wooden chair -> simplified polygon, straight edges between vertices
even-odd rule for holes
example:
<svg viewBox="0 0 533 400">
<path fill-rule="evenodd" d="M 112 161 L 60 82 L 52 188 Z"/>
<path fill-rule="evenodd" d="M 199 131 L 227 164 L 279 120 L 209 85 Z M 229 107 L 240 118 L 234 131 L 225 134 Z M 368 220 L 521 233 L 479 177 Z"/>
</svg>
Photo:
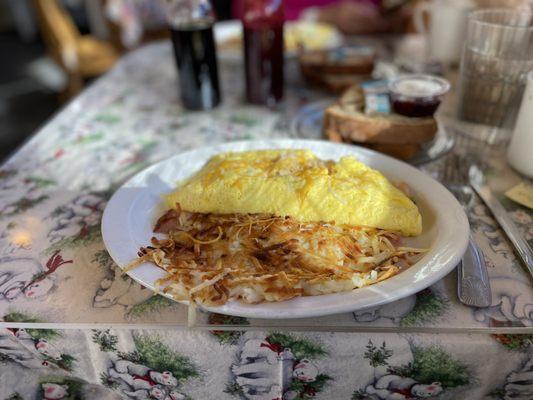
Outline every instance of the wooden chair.
<svg viewBox="0 0 533 400">
<path fill-rule="evenodd" d="M 90 35 L 81 35 L 70 16 L 58 0 L 32 0 L 37 13 L 43 39 L 49 53 L 56 63 L 63 69 L 67 76 L 67 86 L 62 95 L 66 99 L 79 92 L 83 87 L 85 79 L 97 76 L 105 72 L 112 67 L 120 55 L 111 44 L 97 39 Z"/>
</svg>

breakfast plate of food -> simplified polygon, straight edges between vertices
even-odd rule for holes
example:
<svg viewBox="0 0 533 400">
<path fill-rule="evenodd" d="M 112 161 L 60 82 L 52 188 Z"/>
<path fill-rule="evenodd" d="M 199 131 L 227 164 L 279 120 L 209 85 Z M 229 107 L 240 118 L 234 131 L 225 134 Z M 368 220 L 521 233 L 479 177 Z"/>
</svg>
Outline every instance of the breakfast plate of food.
<svg viewBox="0 0 533 400">
<path fill-rule="evenodd" d="M 404 297 L 426 288 L 448 274 L 458 263 L 468 244 L 469 224 L 461 206 L 444 187 L 422 172 L 400 161 L 364 148 L 322 141 L 280 139 L 276 140 L 237 142 L 201 148 L 180 154 L 147 168 L 126 182 L 112 197 L 106 207 L 102 221 L 103 239 L 112 259 L 132 278 L 148 288 L 179 302 L 217 313 L 254 318 L 301 318 L 346 312 L 378 306 Z"/>
<path fill-rule="evenodd" d="M 310 51 L 330 49 L 341 45 L 343 41 L 342 36 L 335 27 L 324 23 L 305 21 L 293 21 L 285 23 L 284 28 L 284 35 L 285 55 L 290 58 L 294 58 L 303 50 Z M 236 20 L 230 20 L 216 23 L 214 29 L 215 40 L 219 50 L 218 54 L 221 60 L 242 60 L 242 55 L 243 42 L 242 33 L 242 25 L 240 21 Z"/>
</svg>

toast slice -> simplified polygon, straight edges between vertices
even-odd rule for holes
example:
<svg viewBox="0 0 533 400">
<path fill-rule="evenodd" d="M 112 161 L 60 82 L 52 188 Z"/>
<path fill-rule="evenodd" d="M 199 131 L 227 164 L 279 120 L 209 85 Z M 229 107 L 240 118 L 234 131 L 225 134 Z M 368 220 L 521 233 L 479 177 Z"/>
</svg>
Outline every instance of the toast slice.
<svg viewBox="0 0 533 400">
<path fill-rule="evenodd" d="M 384 114 L 380 113 L 368 114 L 364 113 L 365 104 L 364 91 L 357 85 L 349 88 L 341 97 L 338 102 L 328 107 L 325 111 L 323 127 L 323 131 L 328 135 L 332 132 L 349 141 L 372 144 L 403 145 L 421 145 L 434 139 L 438 127 L 434 118 L 414 118 L 393 114 Z"/>
<path fill-rule="evenodd" d="M 349 140 L 345 139 L 337 133 L 333 131 L 326 131 L 325 136 L 328 140 L 339 143 L 357 144 L 374 150 L 394 157 L 405 161 L 409 161 L 411 159 L 422 149 L 422 145 L 418 144 L 379 144 L 359 143 Z"/>
</svg>

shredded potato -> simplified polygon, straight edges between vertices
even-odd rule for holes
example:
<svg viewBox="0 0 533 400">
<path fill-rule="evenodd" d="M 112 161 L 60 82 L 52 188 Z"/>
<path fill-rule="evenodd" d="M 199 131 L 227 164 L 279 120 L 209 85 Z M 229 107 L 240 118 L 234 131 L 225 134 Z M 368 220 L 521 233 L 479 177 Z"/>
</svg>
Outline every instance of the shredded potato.
<svg viewBox="0 0 533 400">
<path fill-rule="evenodd" d="M 298 222 L 292 218 L 260 214 L 204 214 L 184 211 L 177 205 L 176 209 L 168 210 L 158 221 L 153 231 L 168 235 L 165 239 L 152 238 L 152 245 L 140 249 L 138 258 L 125 268 L 126 272 L 149 260 L 167 272 L 167 276 L 157 282 L 163 292 L 170 294 L 177 300 L 184 300 L 209 306 L 221 305 L 234 298 L 250 304 L 265 301 L 283 301 L 294 297 L 347 291 L 388 279 L 414 263 L 418 255 L 426 250 L 408 247 L 398 247 L 401 238 L 396 233 L 373 228 L 336 225 L 332 222 Z"/>
</svg>

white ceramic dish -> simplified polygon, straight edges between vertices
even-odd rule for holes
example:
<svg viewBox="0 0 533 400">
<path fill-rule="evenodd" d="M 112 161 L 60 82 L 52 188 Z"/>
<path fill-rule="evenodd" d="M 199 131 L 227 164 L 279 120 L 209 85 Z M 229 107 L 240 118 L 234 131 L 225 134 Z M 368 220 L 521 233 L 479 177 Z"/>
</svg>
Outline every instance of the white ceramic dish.
<svg viewBox="0 0 533 400">
<path fill-rule="evenodd" d="M 220 46 L 226 41 L 242 35 L 242 25 L 240 21 L 236 20 L 230 20 L 228 21 L 217 22 L 214 26 L 214 32 L 215 42 Z M 243 57 L 242 48 L 226 48 L 219 48 L 217 54 L 220 61 L 231 62 L 241 61 Z M 334 31 L 331 36 L 324 41 L 324 46 L 320 49 L 324 50 L 341 46 L 343 42 L 342 36 L 338 31 Z M 286 22 L 286 28 L 297 27 L 305 31 L 309 31 L 312 27 L 310 22 L 304 22 L 299 21 L 295 22 Z M 294 51 L 285 51 L 285 57 L 289 59 L 297 58 L 297 52 L 293 50 Z"/>
<path fill-rule="evenodd" d="M 379 170 L 392 181 L 404 181 L 411 187 L 423 218 L 423 232 L 419 237 L 405 239 L 407 245 L 431 248 L 415 265 L 386 281 L 349 292 L 318 296 L 303 297 L 276 303 L 245 304 L 237 301 L 229 302 L 223 306 L 206 308 L 210 312 L 253 318 L 300 318 L 326 315 L 365 309 L 394 301 L 422 290 L 439 280 L 455 268 L 466 248 L 468 242 L 469 224 L 463 209 L 450 192 L 426 174 L 403 162 L 364 148 L 321 141 L 283 139 L 277 140 L 236 142 L 201 148 L 180 154 L 147 168 L 128 181 L 113 195 L 104 212 L 102 223 L 103 238 L 110 255 L 119 266 L 123 267 L 136 258 L 139 247 L 149 244 L 154 223 L 163 210 L 161 196 L 174 190 L 176 182 L 189 176 L 201 168 L 210 157 L 221 152 L 260 149 L 287 148 L 309 149 L 322 159 L 338 159 L 342 156 L 353 155 L 369 166 Z M 127 273 L 130 277 L 152 290 L 156 280 L 164 276 L 164 272 L 151 263 L 145 263 Z"/>
<path fill-rule="evenodd" d="M 301 107 L 293 118 L 291 124 L 291 132 L 294 137 L 306 139 L 320 139 L 324 137 L 322 130 L 324 118 L 324 110 L 336 101 L 335 99 L 328 99 L 324 100 L 319 100 L 308 104 Z M 447 154 L 455 146 L 455 137 L 443 122 L 437 120 L 439 128 L 434 139 L 430 142 L 425 144 L 408 162 L 413 165 L 420 165 L 434 161 Z"/>
</svg>

